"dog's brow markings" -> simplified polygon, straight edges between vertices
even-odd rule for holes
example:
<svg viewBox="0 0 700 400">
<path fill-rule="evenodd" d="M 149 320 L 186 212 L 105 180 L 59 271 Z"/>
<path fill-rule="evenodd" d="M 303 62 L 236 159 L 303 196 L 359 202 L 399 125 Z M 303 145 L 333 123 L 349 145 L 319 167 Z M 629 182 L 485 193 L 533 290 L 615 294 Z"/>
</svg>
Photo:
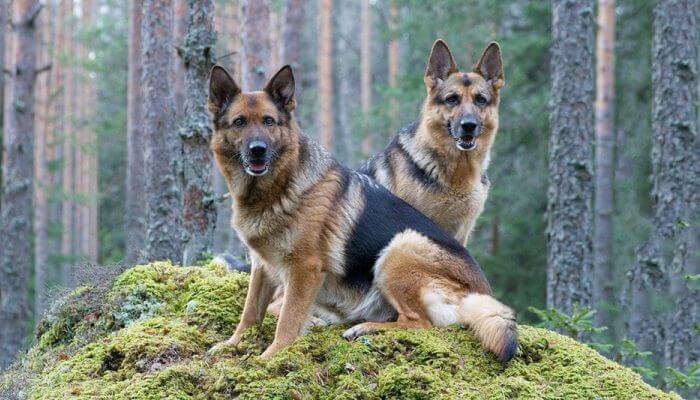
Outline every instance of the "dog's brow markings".
<svg viewBox="0 0 700 400">
<path fill-rule="evenodd" d="M 252 108 L 257 106 L 257 100 L 255 97 L 251 96 L 247 97 L 247 106 Z"/>
<path fill-rule="evenodd" d="M 461 78 L 461 80 L 464 86 L 467 86 L 471 85 L 471 81 L 467 75 L 468 74 L 463 74 Z"/>
</svg>

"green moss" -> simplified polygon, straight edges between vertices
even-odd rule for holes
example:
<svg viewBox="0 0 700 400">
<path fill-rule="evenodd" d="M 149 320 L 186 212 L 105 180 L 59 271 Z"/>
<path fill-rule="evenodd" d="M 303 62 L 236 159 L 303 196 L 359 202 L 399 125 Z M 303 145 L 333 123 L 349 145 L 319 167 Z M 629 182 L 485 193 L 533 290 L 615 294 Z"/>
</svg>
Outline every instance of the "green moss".
<svg viewBox="0 0 700 400">
<path fill-rule="evenodd" d="M 272 340 L 275 324 L 272 316 L 246 334 L 242 345 L 237 348 L 226 348 L 213 355 L 206 353 L 212 344 L 231 335 L 242 309 L 247 285 L 247 274 L 227 274 L 222 266 L 210 263 L 201 267 L 181 268 L 165 262 L 131 268 L 117 278 L 97 313 L 85 296 L 92 288 L 81 288 L 65 298 L 51 318 L 44 320 L 37 343 L 17 367 L 0 378 L 0 393 L 17 381 L 23 381 L 24 394 L 33 399 L 93 398 L 128 399 L 288 399 L 301 398 L 334 399 L 368 399 L 391 398 L 411 399 L 452 398 L 479 399 L 580 399 L 603 398 L 630 399 L 670 399 L 679 397 L 650 388 L 631 370 L 604 358 L 588 347 L 550 331 L 520 325 L 521 346 L 516 358 L 504 367 L 483 350 L 470 331 L 455 326 L 442 329 L 390 331 L 349 342 L 341 338 L 342 326 L 315 328 L 269 362 L 263 362 L 257 356 Z"/>
</svg>

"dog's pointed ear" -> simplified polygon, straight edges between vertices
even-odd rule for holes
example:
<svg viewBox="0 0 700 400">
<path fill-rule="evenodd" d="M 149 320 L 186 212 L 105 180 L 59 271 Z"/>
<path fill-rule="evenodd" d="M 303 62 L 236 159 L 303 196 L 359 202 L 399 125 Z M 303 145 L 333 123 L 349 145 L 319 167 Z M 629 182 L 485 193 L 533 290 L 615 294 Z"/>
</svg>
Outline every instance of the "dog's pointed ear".
<svg viewBox="0 0 700 400">
<path fill-rule="evenodd" d="M 241 93 L 240 89 L 226 69 L 219 65 L 215 65 L 210 72 L 209 97 L 209 108 L 211 112 L 215 114 L 222 111 L 237 95 Z"/>
<path fill-rule="evenodd" d="M 451 74 L 458 71 L 456 63 L 446 43 L 439 38 L 433 45 L 424 77 L 425 84 L 429 87 L 433 87 L 446 79 Z"/>
<path fill-rule="evenodd" d="M 497 42 L 491 42 L 484 51 L 474 69 L 474 72 L 479 74 L 496 89 L 500 89 L 504 84 L 504 80 L 503 65 L 500 46 Z"/>
<path fill-rule="evenodd" d="M 291 112 L 295 106 L 294 94 L 295 90 L 295 82 L 293 72 L 291 66 L 285 65 L 271 78 L 264 89 L 265 92 L 272 97 L 272 99 L 282 105 L 286 110 Z"/>
</svg>

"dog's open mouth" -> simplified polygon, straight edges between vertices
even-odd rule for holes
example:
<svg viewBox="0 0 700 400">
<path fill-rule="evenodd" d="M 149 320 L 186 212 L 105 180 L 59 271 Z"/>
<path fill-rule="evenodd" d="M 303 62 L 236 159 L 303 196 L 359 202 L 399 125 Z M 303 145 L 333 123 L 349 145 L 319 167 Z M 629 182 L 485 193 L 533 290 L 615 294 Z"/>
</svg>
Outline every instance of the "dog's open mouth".
<svg viewBox="0 0 700 400">
<path fill-rule="evenodd" d="M 267 171 L 269 166 L 268 161 L 264 160 L 251 160 L 246 163 L 245 168 L 247 173 L 254 176 L 264 175 Z"/>
<path fill-rule="evenodd" d="M 476 137 L 471 135 L 467 135 L 456 139 L 456 145 L 460 150 L 465 151 L 469 151 L 474 150 L 477 146 Z"/>
</svg>

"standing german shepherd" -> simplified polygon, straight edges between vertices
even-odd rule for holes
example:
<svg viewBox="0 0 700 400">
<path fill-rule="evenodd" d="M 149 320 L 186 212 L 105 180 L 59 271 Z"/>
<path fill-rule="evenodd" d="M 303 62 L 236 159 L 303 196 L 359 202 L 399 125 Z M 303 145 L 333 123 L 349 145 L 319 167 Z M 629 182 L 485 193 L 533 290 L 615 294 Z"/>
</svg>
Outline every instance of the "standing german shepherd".
<svg viewBox="0 0 700 400">
<path fill-rule="evenodd" d="M 491 296 L 491 290 L 478 264 L 461 245 L 421 213 L 363 174 L 350 170 L 337 163 L 325 150 L 302 134 L 292 114 L 295 105 L 293 72 L 289 66 L 283 67 L 269 82 L 263 91 L 243 93 L 223 67 L 214 66 L 210 79 L 209 107 L 214 117 L 215 131 L 211 146 L 218 165 L 226 180 L 233 199 L 233 225 L 250 250 L 253 263 L 249 288 L 241 320 L 228 344 L 237 345 L 246 329 L 262 320 L 276 285 L 284 286 L 284 298 L 274 340 L 262 356 L 268 358 L 295 341 L 313 308 L 339 322 L 369 321 L 353 326 L 344 333 L 345 338 L 353 338 L 369 332 L 391 328 L 426 328 L 434 325 L 443 326 L 458 322 L 470 326 L 484 345 L 502 361 L 511 360 L 517 348 L 517 333 L 513 312 Z"/>
<path fill-rule="evenodd" d="M 401 130 L 387 148 L 368 161 L 361 170 L 427 216 L 459 241 L 465 245 L 478 217 L 482 213 L 488 193 L 489 185 L 486 172 L 498 126 L 499 91 L 505 83 L 499 44 L 493 42 L 486 48 L 472 72 L 460 72 L 445 42 L 438 40 L 433 45 L 424 78 L 427 94 L 418 121 Z"/>
</svg>

